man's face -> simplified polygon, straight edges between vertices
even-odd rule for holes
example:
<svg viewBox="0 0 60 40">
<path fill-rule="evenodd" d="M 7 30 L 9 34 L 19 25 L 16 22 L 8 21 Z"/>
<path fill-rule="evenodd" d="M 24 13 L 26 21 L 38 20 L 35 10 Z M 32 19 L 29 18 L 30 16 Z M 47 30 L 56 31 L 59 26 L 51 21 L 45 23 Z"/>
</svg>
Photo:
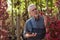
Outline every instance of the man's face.
<svg viewBox="0 0 60 40">
<path fill-rule="evenodd" d="M 36 18 L 38 17 L 38 13 L 39 14 L 37 9 L 36 6 L 32 6 L 30 10 L 30 15 Z"/>
</svg>

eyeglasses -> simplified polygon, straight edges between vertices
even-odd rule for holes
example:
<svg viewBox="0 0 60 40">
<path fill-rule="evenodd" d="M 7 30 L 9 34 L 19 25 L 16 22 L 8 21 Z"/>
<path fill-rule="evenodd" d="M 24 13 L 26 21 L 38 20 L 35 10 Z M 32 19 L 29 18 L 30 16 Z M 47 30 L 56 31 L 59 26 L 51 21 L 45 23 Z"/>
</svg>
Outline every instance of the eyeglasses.
<svg viewBox="0 0 60 40">
<path fill-rule="evenodd" d="M 36 8 L 31 11 L 37 10 L 37 8 Z"/>
</svg>

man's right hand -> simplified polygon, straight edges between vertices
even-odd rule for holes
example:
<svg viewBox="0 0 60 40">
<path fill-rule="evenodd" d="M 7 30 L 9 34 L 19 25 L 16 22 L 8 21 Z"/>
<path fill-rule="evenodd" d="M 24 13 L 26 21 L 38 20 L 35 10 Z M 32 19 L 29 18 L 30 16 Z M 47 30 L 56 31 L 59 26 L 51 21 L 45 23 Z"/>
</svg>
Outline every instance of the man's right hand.
<svg viewBox="0 0 60 40">
<path fill-rule="evenodd" d="M 31 33 L 33 34 L 26 33 L 25 37 L 27 38 L 32 37 L 34 37 L 38 34 L 36 33 Z"/>
</svg>

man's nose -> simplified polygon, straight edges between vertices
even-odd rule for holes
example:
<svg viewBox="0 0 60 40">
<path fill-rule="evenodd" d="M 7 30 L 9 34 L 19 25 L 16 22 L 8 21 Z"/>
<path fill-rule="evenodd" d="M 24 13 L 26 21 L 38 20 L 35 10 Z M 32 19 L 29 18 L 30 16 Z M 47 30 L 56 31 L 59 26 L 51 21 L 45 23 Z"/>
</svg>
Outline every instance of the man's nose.
<svg viewBox="0 0 60 40">
<path fill-rule="evenodd" d="M 34 11 L 37 12 L 37 10 Z"/>
</svg>

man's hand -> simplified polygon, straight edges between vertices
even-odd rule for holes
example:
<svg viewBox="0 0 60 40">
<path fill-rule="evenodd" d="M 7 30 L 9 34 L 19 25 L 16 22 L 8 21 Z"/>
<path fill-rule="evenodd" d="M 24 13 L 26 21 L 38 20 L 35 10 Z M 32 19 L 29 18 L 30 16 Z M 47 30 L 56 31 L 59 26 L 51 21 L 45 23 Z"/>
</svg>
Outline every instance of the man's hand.
<svg viewBox="0 0 60 40">
<path fill-rule="evenodd" d="M 38 34 L 36 33 L 31 33 L 33 34 L 26 33 L 25 37 L 27 38 L 32 37 L 34 37 Z"/>
<path fill-rule="evenodd" d="M 32 33 L 32 37 L 35 37 L 37 34 L 38 33 Z"/>
</svg>

